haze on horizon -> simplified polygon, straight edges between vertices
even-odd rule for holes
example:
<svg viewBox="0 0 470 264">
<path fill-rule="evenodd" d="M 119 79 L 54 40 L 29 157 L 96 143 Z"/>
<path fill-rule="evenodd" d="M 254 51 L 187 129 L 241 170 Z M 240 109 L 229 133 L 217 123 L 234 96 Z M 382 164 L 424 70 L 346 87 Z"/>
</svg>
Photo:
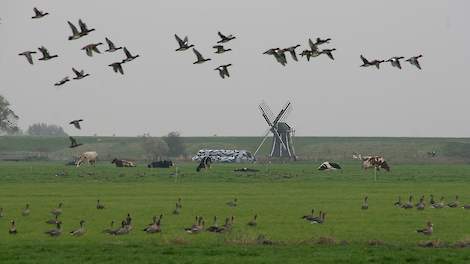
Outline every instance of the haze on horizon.
<svg viewBox="0 0 470 264">
<path fill-rule="evenodd" d="M 2 36 L 0 54 L 0 94 L 4 95 L 20 118 L 20 126 L 25 130 L 31 123 L 42 122 L 60 125 L 71 135 L 104 135 L 133 136 L 147 133 L 157 137 L 175 129 L 185 136 L 261 136 L 267 128 L 256 107 L 264 99 L 276 113 L 288 99 L 293 103 L 293 110 L 287 122 L 294 127 L 298 136 L 396 136 L 419 137 L 468 137 L 470 133 L 469 99 L 470 95 L 470 36 L 468 32 L 470 0 L 439 0 L 395 1 L 373 0 L 349 1 L 298 1 L 288 2 L 277 0 L 241 1 L 115 1 L 5 0 L 0 2 L 0 32 Z M 271 57 L 260 53 L 270 48 L 299 44 L 306 48 L 308 37 L 332 37 L 330 46 L 337 49 L 334 62 L 323 55 L 307 63 L 303 58 L 297 63 L 288 58 L 289 64 L 284 68 Z M 106 65 L 122 59 L 122 52 L 87 57 L 80 48 L 92 42 L 103 42 L 106 37 L 142 56 L 124 66 L 125 76 L 117 75 Z M 383 63 L 380 70 L 360 67 L 360 53 L 371 59 L 423 54 L 421 71 L 404 62 L 402 71 Z M 195 57 L 191 50 L 176 53 L 175 33 L 181 36 L 188 35 L 190 40 L 202 54 L 213 59 L 208 64 L 192 65 Z M 32 67 L 18 53 L 28 50 L 35 50 L 42 45 L 61 57 L 47 62 L 36 61 Z M 77 22 L 80 17 L 96 31 L 76 41 L 67 41 L 70 32 L 67 21 Z M 218 39 L 217 31 L 236 34 L 237 38 L 226 45 L 234 51 L 220 55 L 214 54 L 212 47 Z M 71 67 L 82 69 L 91 74 L 90 78 L 71 82 L 59 88 L 52 86 L 66 75 L 72 76 Z M 213 68 L 226 63 L 232 63 L 231 78 L 222 80 Z M 49 12 L 49 16 L 36 21 L 31 20 L 34 6 Z M 66 124 L 74 118 L 85 118 L 82 131 L 77 131 Z"/>
</svg>

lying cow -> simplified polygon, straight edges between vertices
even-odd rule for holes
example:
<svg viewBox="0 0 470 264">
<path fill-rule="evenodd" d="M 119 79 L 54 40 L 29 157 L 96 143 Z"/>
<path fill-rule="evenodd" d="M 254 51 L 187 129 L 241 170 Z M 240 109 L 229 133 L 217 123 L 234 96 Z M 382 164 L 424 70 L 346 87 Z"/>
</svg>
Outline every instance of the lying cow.
<svg viewBox="0 0 470 264">
<path fill-rule="evenodd" d="M 150 168 L 169 168 L 173 166 L 173 162 L 170 160 L 164 160 L 162 161 L 155 161 L 150 163 L 147 167 Z"/>
<path fill-rule="evenodd" d="M 76 163 L 76 167 L 79 167 L 83 162 L 87 161 L 89 164 L 94 166 L 96 162 L 98 155 L 96 151 L 89 151 L 81 154 L 77 162 Z"/>
<path fill-rule="evenodd" d="M 131 161 L 119 159 L 114 158 L 116 159 L 113 159 L 111 163 L 116 165 L 116 167 L 136 167 L 135 163 Z"/>
<path fill-rule="evenodd" d="M 200 163 L 197 168 L 197 172 L 198 172 L 202 169 L 209 169 L 211 167 L 212 159 L 208 156 L 206 156 L 201 159 Z"/>
<path fill-rule="evenodd" d="M 323 162 L 318 168 L 318 170 L 322 171 L 327 170 L 338 170 L 342 169 L 340 165 L 336 163 L 326 161 L 328 162 Z"/>
</svg>

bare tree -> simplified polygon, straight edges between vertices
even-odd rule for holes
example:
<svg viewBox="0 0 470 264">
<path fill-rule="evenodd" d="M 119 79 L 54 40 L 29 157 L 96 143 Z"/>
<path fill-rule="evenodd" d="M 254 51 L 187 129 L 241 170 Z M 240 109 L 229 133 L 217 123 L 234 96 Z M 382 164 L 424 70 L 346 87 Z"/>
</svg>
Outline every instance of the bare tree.
<svg viewBox="0 0 470 264">
<path fill-rule="evenodd" d="M 164 141 L 159 138 L 151 137 L 147 135 L 143 135 L 145 136 L 142 136 L 142 148 L 144 151 L 148 159 L 153 160 L 160 160 L 164 157 L 168 155 L 169 149 L 169 148 L 165 141 Z"/>
<path fill-rule="evenodd" d="M 172 157 L 176 157 L 182 155 L 184 155 L 186 151 L 185 146 L 179 132 L 175 131 L 171 132 L 165 137 L 162 139 L 165 141 L 169 148 L 168 155 Z"/>
</svg>

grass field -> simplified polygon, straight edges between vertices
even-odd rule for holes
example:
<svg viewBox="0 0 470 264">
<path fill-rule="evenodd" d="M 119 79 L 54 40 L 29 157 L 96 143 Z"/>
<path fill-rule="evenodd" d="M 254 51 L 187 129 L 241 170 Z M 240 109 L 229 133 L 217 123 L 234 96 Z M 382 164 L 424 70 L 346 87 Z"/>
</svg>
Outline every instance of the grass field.
<svg viewBox="0 0 470 264">
<path fill-rule="evenodd" d="M 66 167 L 59 163 L 49 162 L 1 162 L 0 167 L 0 207 L 5 208 L 5 216 L 0 219 L 0 263 L 231 263 L 356 263 L 470 263 L 470 251 L 451 247 L 458 241 L 470 238 L 470 211 L 459 208 L 429 209 L 423 211 L 398 209 L 393 206 L 399 194 L 405 200 L 411 193 L 416 197 L 433 194 L 437 197 L 444 196 L 450 202 L 458 194 L 462 204 L 470 201 L 470 165 L 394 165 L 391 173 L 379 173 L 377 183 L 373 179 L 373 171 L 362 172 L 356 162 L 344 163 L 344 172 L 318 172 L 315 164 L 307 163 L 260 165 L 249 166 L 259 169 L 259 173 L 237 174 L 231 171 L 241 165 L 215 164 L 211 170 L 197 174 L 193 163 L 178 164 L 178 179 L 171 175 L 175 169 L 117 168 L 103 162 L 94 167 Z M 194 235 L 184 233 L 183 228 L 191 225 L 196 215 L 205 216 L 207 225 L 212 224 L 212 219 L 216 214 L 222 221 L 227 216 L 235 215 L 234 229 L 228 234 L 205 233 Z M 133 217 L 134 229 L 129 235 L 115 237 L 100 233 L 112 220 L 121 221 L 129 211 Z M 62 219 L 64 234 L 57 238 L 50 238 L 43 233 L 51 227 L 44 222 L 52 217 L 48 212 L 60 202 L 64 203 Z M 313 209 L 327 211 L 326 223 L 322 225 L 311 224 L 299 218 Z M 151 221 L 152 215 L 164 214 L 161 234 L 148 235 L 141 230 Z M 80 238 L 71 237 L 65 232 L 76 228 L 81 219 L 86 220 L 87 233 Z M 434 223 L 434 235 L 425 238 L 414 231 L 422 227 L 428 219 Z M 434 240 L 442 242 L 443 248 L 421 248 L 416 245 L 423 240 Z M 19 234 L 12 236 L 7 233 L 10 218 L 17 221 Z M 171 214 L 178 196 L 183 200 L 182 214 L 176 216 Z M 273 241 L 274 245 L 259 245 L 255 239 L 261 234 Z M 245 225 L 256 212 L 259 216 L 258 226 L 254 228 Z M 31 216 L 21 217 L 21 210 L 27 202 L 31 204 Z M 364 195 L 369 195 L 369 210 L 360 210 Z M 239 205 L 233 209 L 225 204 L 235 197 L 239 198 Z M 96 199 L 101 199 L 107 208 L 101 211 L 95 209 Z M 335 245 L 317 244 L 321 237 L 336 241 Z M 374 246 L 368 245 L 369 240 L 380 240 L 384 245 Z M 65 172 L 66 176 L 54 176 L 59 172 Z"/>
</svg>

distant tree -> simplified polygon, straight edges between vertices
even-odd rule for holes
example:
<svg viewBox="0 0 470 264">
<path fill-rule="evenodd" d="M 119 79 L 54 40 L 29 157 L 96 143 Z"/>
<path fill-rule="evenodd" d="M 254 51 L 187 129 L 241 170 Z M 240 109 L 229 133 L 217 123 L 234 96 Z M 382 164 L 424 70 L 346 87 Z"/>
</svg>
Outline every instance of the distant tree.
<svg viewBox="0 0 470 264">
<path fill-rule="evenodd" d="M 142 136 L 142 148 L 147 156 L 148 159 L 153 160 L 160 160 L 167 156 L 169 151 L 169 148 L 166 142 L 158 138 L 151 137 L 147 135 L 143 135 L 145 136 Z"/>
<path fill-rule="evenodd" d="M 8 101 L 1 95 L 0 96 L 0 133 L 15 134 L 19 132 L 20 130 L 17 125 L 17 122 L 19 118 L 14 112 L 14 111 L 10 109 L 10 105 Z"/>
<path fill-rule="evenodd" d="M 162 139 L 165 141 L 169 148 L 168 155 L 172 157 L 176 157 L 182 155 L 184 155 L 186 151 L 185 146 L 179 132 L 175 131 L 171 132 L 165 137 Z"/>
<path fill-rule="evenodd" d="M 38 123 L 31 125 L 28 127 L 27 134 L 34 136 L 67 136 L 62 127 L 55 125 L 51 124 L 51 125 L 44 123 Z"/>
</svg>

